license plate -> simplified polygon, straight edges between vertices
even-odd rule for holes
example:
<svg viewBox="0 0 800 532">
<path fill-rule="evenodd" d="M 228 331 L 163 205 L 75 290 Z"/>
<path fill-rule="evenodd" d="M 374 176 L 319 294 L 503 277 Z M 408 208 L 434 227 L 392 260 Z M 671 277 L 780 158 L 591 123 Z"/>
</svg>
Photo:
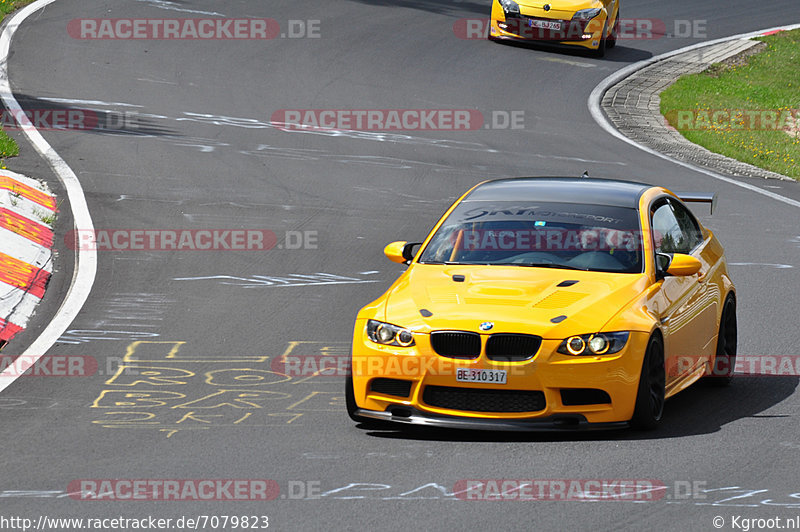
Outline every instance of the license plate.
<svg viewBox="0 0 800 532">
<path fill-rule="evenodd" d="M 529 21 L 529 25 L 536 28 L 552 30 L 559 31 L 561 30 L 561 22 L 555 21 L 546 21 L 542 20 L 530 19 Z"/>
<path fill-rule="evenodd" d="M 501 384 L 507 384 L 507 371 L 503 370 L 473 369 L 461 368 L 456 370 L 456 379 L 458 382 L 473 383 Z"/>
</svg>

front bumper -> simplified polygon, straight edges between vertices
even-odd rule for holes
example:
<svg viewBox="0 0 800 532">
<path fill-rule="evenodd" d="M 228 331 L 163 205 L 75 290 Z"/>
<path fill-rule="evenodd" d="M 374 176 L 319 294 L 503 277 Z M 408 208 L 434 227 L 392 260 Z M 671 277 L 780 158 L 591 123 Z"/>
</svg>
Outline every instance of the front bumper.
<svg viewBox="0 0 800 532">
<path fill-rule="evenodd" d="M 511 362 L 496 362 L 487 358 L 484 351 L 489 334 L 481 335 L 483 348 L 478 358 L 466 360 L 442 357 L 434 352 L 428 335 L 416 335 L 416 346 L 406 348 L 378 345 L 367 339 L 364 320 L 357 320 L 354 333 L 352 370 L 354 397 L 359 416 L 400 423 L 458 428 L 498 430 L 571 430 L 593 427 L 597 424 L 597 428 L 622 427 L 632 418 L 644 354 L 649 336 L 646 332 L 632 332 L 626 345 L 621 351 L 612 355 L 578 357 L 560 354 L 556 350 L 561 340 L 543 340 L 537 354 L 530 360 Z M 504 394 L 541 394 L 541 401 L 534 406 L 517 408 L 518 403 L 503 411 L 491 411 L 483 404 L 470 409 L 470 395 L 478 402 L 485 400 L 476 391 Z M 459 382 L 456 375 L 459 369 L 504 370 L 508 373 L 506 384 L 472 383 Z M 425 399 L 428 388 L 466 394 L 450 405 Z M 576 390 L 605 395 L 606 399 L 601 401 L 578 402 L 567 400 L 567 395 Z M 376 379 L 389 379 L 406 385 L 401 391 L 376 385 Z M 501 396 L 496 404 L 506 404 Z"/>
<path fill-rule="evenodd" d="M 557 46 L 580 47 L 595 50 L 599 47 L 603 34 L 605 15 L 601 15 L 579 26 L 569 18 L 572 14 L 562 13 L 563 19 L 553 12 L 547 13 L 542 10 L 537 10 L 515 16 L 507 16 L 497 2 L 494 2 L 489 32 L 489 38 L 495 40 L 505 40 L 526 43 L 539 43 Z M 561 23 L 562 29 L 558 31 L 552 31 L 544 28 L 532 27 L 532 23 L 546 22 Z"/>
</svg>

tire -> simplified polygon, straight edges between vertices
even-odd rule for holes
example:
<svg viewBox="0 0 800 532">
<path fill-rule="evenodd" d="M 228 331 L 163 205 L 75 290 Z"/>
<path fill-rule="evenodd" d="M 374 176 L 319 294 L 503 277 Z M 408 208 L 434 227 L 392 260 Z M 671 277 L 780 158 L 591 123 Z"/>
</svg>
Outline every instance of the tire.
<svg viewBox="0 0 800 532">
<path fill-rule="evenodd" d="M 355 399 L 352 375 L 346 376 L 345 391 L 345 400 L 347 413 L 351 420 L 359 424 L 359 428 L 368 429 L 381 429 L 386 430 L 391 429 L 395 429 L 394 424 L 390 422 L 359 416 L 355 413 L 358 408 Z"/>
<path fill-rule="evenodd" d="M 369 421 L 368 419 L 355 414 L 357 407 L 354 394 L 354 389 L 352 375 L 348 375 L 346 378 L 345 389 L 345 398 L 346 408 L 348 415 L 354 422 L 361 423 L 365 423 Z"/>
<path fill-rule="evenodd" d="M 653 335 L 649 340 L 642 366 L 633 417 L 630 422 L 633 428 L 641 430 L 650 430 L 656 428 L 660 421 L 663 413 L 665 399 L 665 374 L 663 348 L 663 343 L 659 335 Z"/>
<path fill-rule="evenodd" d="M 620 12 L 618 11 L 615 21 L 614 25 L 608 38 L 607 44 L 607 48 L 611 49 L 615 47 L 617 43 L 617 39 L 619 28 Z"/>
<path fill-rule="evenodd" d="M 729 386 L 732 382 L 736 359 L 738 336 L 738 330 L 736 316 L 736 304 L 734 294 L 729 294 L 724 303 L 720 321 L 716 353 L 714 358 L 712 375 L 704 377 L 703 381 L 709 385 L 719 387 Z"/>
<path fill-rule="evenodd" d="M 608 29 L 607 22 L 604 25 L 601 35 L 601 39 L 597 50 L 593 51 L 593 56 L 597 58 L 604 58 L 607 46 L 607 38 L 606 34 Z"/>
</svg>

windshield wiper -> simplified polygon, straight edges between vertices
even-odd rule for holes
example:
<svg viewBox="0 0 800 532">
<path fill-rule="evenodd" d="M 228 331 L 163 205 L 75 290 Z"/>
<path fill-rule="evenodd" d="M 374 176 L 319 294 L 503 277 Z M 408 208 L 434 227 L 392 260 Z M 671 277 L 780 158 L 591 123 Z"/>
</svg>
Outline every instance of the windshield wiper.
<svg viewBox="0 0 800 532">
<path fill-rule="evenodd" d="M 493 265 L 507 265 L 525 267 L 531 267 L 552 268 L 572 270 L 585 271 L 590 271 L 589 269 L 576 267 L 562 264 L 554 263 L 523 263 L 505 262 L 503 263 L 490 263 Z"/>
<path fill-rule="evenodd" d="M 468 262 L 446 261 L 419 261 L 419 264 L 434 265 L 487 265 L 492 263 L 480 262 Z"/>
</svg>

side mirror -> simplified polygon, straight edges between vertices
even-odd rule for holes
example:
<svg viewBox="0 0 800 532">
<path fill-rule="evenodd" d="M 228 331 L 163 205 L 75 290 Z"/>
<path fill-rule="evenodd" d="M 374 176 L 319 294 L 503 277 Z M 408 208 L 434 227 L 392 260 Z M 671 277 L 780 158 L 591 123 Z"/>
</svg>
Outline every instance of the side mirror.
<svg viewBox="0 0 800 532">
<path fill-rule="evenodd" d="M 656 257 L 659 272 L 662 278 L 667 275 L 676 276 L 690 276 L 699 272 L 702 266 L 701 262 L 692 256 L 687 254 L 676 253 L 671 255 L 659 253 Z"/>
<path fill-rule="evenodd" d="M 403 241 L 396 241 L 387 245 L 384 249 L 384 254 L 393 262 L 403 264 L 408 264 L 413 260 L 415 253 L 413 248 L 422 244 L 418 242 L 410 243 Z"/>
</svg>

